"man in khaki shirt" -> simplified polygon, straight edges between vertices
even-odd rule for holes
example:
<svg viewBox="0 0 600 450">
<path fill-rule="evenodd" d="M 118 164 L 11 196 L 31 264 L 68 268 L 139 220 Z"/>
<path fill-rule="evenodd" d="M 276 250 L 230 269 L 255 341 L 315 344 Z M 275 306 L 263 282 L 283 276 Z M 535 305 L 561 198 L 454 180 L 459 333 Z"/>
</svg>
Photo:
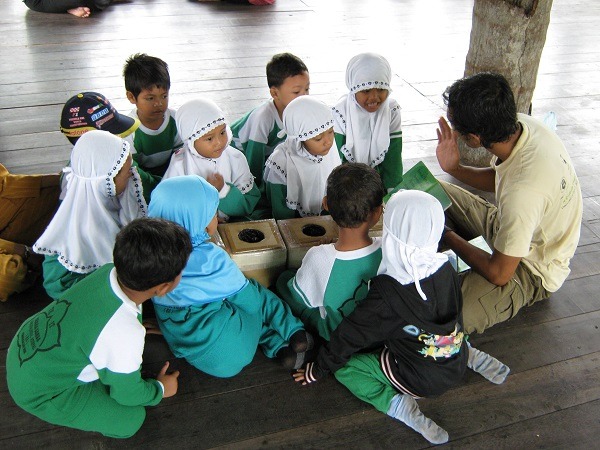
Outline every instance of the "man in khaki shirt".
<svg viewBox="0 0 600 450">
<path fill-rule="evenodd" d="M 567 151 L 558 136 L 540 122 L 526 115 L 517 113 L 513 94 L 507 81 L 500 74 L 480 73 L 457 81 L 445 91 L 444 97 L 452 130 L 444 118 L 439 119 L 437 157 L 442 170 L 473 188 L 495 193 L 496 206 L 450 183 L 441 183 L 454 204 L 447 211 L 448 226 L 442 240 L 473 269 L 462 279 L 464 327 L 467 332 L 483 332 L 486 328 L 514 317 L 521 307 L 548 297 L 562 285 L 570 272 L 569 264 L 579 242 L 582 214 L 582 198 L 579 182 Z M 460 164 L 457 142 L 459 136 L 470 148 L 485 147 L 492 155 L 490 167 L 476 168 Z M 490 254 L 470 244 L 466 240 L 483 235 L 492 250 Z"/>
</svg>

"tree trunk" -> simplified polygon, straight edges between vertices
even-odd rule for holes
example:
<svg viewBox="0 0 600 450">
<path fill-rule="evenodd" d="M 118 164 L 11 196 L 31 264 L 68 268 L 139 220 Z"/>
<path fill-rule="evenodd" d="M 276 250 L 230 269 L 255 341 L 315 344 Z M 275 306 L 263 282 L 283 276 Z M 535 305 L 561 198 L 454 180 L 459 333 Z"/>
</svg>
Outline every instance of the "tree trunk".
<svg viewBox="0 0 600 450">
<path fill-rule="evenodd" d="M 552 0 L 475 0 L 473 12 L 470 45 L 465 64 L 465 76 L 487 71 L 499 73 L 505 76 L 514 91 L 518 112 L 528 113 L 537 79 L 537 73 L 549 23 Z M 461 146 L 461 158 L 466 165 L 487 166 L 490 160 L 490 154 L 482 148 L 474 150 Z"/>
</svg>

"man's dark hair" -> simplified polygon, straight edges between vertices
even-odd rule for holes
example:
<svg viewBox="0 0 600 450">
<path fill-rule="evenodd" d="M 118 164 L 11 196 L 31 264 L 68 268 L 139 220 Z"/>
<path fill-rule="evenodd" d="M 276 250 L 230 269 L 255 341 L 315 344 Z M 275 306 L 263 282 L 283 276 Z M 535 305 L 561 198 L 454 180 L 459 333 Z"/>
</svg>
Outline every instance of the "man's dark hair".
<svg viewBox="0 0 600 450">
<path fill-rule="evenodd" d="M 120 230 L 117 235 L 113 252 L 113 259 L 119 281 L 127 288 L 137 291 L 144 291 L 162 283 L 173 281 L 182 271 L 186 265 L 192 249 L 191 239 L 188 232 L 181 226 L 173 222 L 162 219 L 152 218 L 141 218 L 133 221 Z"/>
<path fill-rule="evenodd" d="M 280 87 L 284 82 L 286 78 L 296 76 L 308 71 L 307 67 L 300 58 L 290 53 L 281 53 L 273 56 L 267 64 L 266 69 L 267 80 L 269 88 L 274 87 Z"/>
<path fill-rule="evenodd" d="M 464 135 L 471 133 L 479 136 L 482 146 L 488 148 L 493 144 L 507 141 L 518 129 L 517 111 L 513 93 L 508 82 L 502 75 L 494 73 L 480 73 L 456 81 L 451 86 L 447 88 L 443 95 L 444 101 L 447 106 L 449 120 L 455 130 Z"/>
<path fill-rule="evenodd" d="M 345 163 L 335 168 L 328 177 L 326 190 L 328 211 L 338 226 L 345 228 L 356 228 L 368 220 L 369 214 L 382 204 L 385 193 L 385 189 L 380 176 L 376 170 L 363 163 Z"/>
<path fill-rule="evenodd" d="M 127 59 L 123 69 L 126 90 L 132 93 L 136 99 L 142 90 L 147 89 L 151 89 L 155 86 L 169 91 L 170 87 L 170 77 L 167 63 L 161 59 L 156 57 L 150 56 L 144 53 L 138 53 L 131 56 Z"/>
</svg>

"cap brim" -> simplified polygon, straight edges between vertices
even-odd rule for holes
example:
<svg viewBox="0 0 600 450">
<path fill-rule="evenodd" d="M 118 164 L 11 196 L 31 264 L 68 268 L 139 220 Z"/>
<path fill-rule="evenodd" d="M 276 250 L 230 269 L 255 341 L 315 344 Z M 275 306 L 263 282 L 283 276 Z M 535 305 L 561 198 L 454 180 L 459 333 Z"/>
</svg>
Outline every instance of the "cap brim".
<svg viewBox="0 0 600 450">
<path fill-rule="evenodd" d="M 139 120 L 119 113 L 117 113 L 115 119 L 111 121 L 105 126 L 101 127 L 102 130 L 108 131 L 113 134 L 123 138 L 134 132 L 141 124 Z"/>
</svg>

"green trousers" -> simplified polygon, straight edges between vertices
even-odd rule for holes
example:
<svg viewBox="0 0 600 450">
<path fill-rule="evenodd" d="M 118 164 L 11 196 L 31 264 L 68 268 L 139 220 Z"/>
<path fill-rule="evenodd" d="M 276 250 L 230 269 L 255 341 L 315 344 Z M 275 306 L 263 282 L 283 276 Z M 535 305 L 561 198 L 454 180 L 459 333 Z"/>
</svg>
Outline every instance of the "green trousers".
<svg viewBox="0 0 600 450">
<path fill-rule="evenodd" d="M 505 286 L 498 286 L 488 281 L 484 277 L 473 271 L 469 271 L 461 276 L 461 288 L 463 296 L 463 313 L 464 329 L 466 333 L 481 332 L 495 324 L 503 322 L 514 317 L 523 306 L 527 306 L 550 296 L 550 292 L 546 291 L 543 287 L 541 278 L 533 274 L 522 261 L 518 266 L 512 279 Z M 453 203 L 446 212 L 447 224 L 452 228 L 462 237 L 468 240 L 482 235 L 488 243 L 493 243 L 499 226 L 497 218 L 497 207 L 484 199 L 452 184 L 440 181 L 444 189 Z"/>
<path fill-rule="evenodd" d="M 108 437 L 121 438 L 127 438 L 133 436 L 141 427 L 146 417 L 145 406 L 126 406 L 118 403 L 110 397 L 108 387 L 99 381 L 96 381 L 73 387 L 41 405 L 33 410 L 29 408 L 23 408 L 43 420 L 54 424 L 82 430 L 99 432 Z M 76 411 L 73 415 L 73 405 L 76 405 Z"/>
<path fill-rule="evenodd" d="M 387 414 L 393 397 L 399 393 L 391 384 L 381 369 L 379 358 L 379 353 L 369 353 L 367 354 L 357 354 L 353 355 L 346 365 L 335 372 L 335 378 L 354 394 L 359 399 L 372 405 L 380 412 Z"/>
</svg>

